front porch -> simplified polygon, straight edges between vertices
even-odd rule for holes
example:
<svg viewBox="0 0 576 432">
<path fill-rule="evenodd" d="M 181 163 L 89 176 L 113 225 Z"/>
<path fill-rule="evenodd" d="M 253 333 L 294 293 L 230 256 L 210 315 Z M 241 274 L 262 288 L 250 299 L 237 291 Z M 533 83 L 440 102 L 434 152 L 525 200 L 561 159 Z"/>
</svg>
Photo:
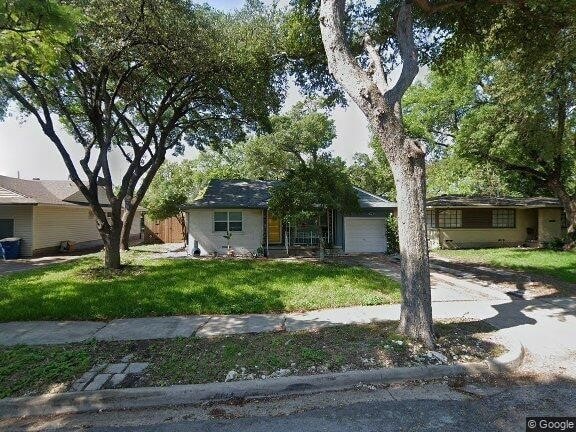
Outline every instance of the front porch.
<svg viewBox="0 0 576 432">
<path fill-rule="evenodd" d="M 321 217 L 320 224 L 320 232 L 315 222 L 311 220 L 296 224 L 288 223 L 284 223 L 281 219 L 274 216 L 267 210 L 263 211 L 264 239 L 263 244 L 265 245 L 266 255 L 271 257 L 300 256 L 308 256 L 312 257 L 317 256 L 322 237 L 325 248 L 329 250 L 337 248 L 341 250 L 341 245 L 335 245 L 336 236 L 335 233 L 335 222 L 336 216 L 334 211 L 329 210 Z"/>
</svg>

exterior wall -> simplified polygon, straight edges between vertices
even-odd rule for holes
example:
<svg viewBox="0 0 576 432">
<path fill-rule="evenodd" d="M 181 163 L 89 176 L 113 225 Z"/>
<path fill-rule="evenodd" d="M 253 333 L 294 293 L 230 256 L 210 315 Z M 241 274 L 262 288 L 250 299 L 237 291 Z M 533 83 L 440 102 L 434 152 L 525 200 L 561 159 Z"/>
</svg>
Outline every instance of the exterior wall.
<svg viewBox="0 0 576 432">
<path fill-rule="evenodd" d="M 189 252 L 193 253 L 196 241 L 202 255 L 208 255 L 213 253 L 224 254 L 227 252 L 227 240 L 223 238 L 224 232 L 214 232 L 214 211 L 242 211 L 242 232 L 231 232 L 232 236 L 230 240 L 230 247 L 238 254 L 254 253 L 262 244 L 264 236 L 263 225 L 264 221 L 263 210 L 257 209 L 191 209 L 187 211 L 189 238 Z"/>
<path fill-rule="evenodd" d="M 346 217 L 360 217 L 364 218 L 369 217 L 379 217 L 377 218 L 387 217 L 391 214 L 394 214 L 395 209 L 390 209 L 377 208 L 373 209 L 363 209 L 358 213 L 350 215 L 346 215 Z M 345 249 L 344 217 L 340 212 L 338 212 L 335 218 L 335 246 L 341 247 Z"/>
<path fill-rule="evenodd" d="M 75 248 L 82 249 L 100 246 L 102 243 L 100 235 L 97 229 L 95 218 L 88 207 L 80 206 L 56 206 L 40 205 L 34 208 L 33 222 L 34 236 L 33 254 L 37 255 L 50 252 L 57 251 L 62 241 L 70 241 L 75 243 Z M 131 230 L 131 234 L 134 238 L 140 234 L 140 212 L 137 212 Z"/>
<path fill-rule="evenodd" d="M 530 228 L 536 232 L 538 229 L 537 212 L 532 209 L 516 209 L 516 228 L 433 228 L 428 230 L 429 242 L 429 247 L 432 249 L 440 247 L 449 249 L 491 247 L 517 245 L 526 242 L 528 238 L 528 229 Z M 560 226 L 559 220 L 557 225 Z"/>
<path fill-rule="evenodd" d="M 562 209 L 556 208 L 542 208 L 538 210 L 538 225 L 539 241 L 543 242 L 547 242 L 555 238 L 563 237 L 563 232 L 561 226 L 561 221 Z"/>
<path fill-rule="evenodd" d="M 33 213 L 34 205 L 0 205 L 0 219 L 14 219 L 14 236 L 22 238 L 21 251 L 21 256 L 27 257 L 32 255 L 33 247 Z"/>
</svg>

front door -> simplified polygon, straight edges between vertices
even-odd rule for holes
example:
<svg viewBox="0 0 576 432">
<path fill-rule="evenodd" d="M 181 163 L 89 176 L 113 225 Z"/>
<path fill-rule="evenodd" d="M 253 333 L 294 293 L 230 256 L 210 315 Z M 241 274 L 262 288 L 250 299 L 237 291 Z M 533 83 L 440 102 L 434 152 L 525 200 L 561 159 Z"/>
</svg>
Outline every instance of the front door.
<svg viewBox="0 0 576 432">
<path fill-rule="evenodd" d="M 281 219 L 271 215 L 272 214 L 268 214 L 268 219 L 267 223 L 268 227 L 268 244 L 282 244 L 282 223 Z"/>
</svg>

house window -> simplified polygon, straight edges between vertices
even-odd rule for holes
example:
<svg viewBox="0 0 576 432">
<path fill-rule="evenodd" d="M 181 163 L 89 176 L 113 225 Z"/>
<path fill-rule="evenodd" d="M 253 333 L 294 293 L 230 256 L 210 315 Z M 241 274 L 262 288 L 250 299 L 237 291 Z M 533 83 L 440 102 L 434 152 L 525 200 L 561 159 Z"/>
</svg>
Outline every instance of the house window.
<svg viewBox="0 0 576 432">
<path fill-rule="evenodd" d="M 435 211 L 433 210 L 427 210 L 426 213 L 426 223 L 428 228 L 436 228 L 436 222 Z"/>
<path fill-rule="evenodd" d="M 438 226 L 442 228 L 462 228 L 462 210 L 440 210 L 438 214 Z"/>
<path fill-rule="evenodd" d="M 0 239 L 11 237 L 14 237 L 14 219 L 0 219 Z"/>
<path fill-rule="evenodd" d="M 214 231 L 219 232 L 238 232 L 243 230 L 242 212 L 234 211 L 227 212 L 226 210 L 222 212 L 214 212 Z"/>
<path fill-rule="evenodd" d="M 492 212 L 492 228 L 515 228 L 515 209 L 494 209 Z"/>
</svg>

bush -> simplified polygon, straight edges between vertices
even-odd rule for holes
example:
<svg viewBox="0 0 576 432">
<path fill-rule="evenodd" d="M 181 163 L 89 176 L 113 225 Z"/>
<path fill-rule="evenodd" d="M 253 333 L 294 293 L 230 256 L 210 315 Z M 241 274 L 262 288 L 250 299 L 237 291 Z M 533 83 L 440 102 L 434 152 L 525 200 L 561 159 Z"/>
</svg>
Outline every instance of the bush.
<svg viewBox="0 0 576 432">
<path fill-rule="evenodd" d="M 398 226 L 398 220 L 394 215 L 390 214 L 387 218 L 386 225 L 386 232 L 388 247 L 388 254 L 396 254 L 400 251 L 399 247 Z"/>
<path fill-rule="evenodd" d="M 566 241 L 561 238 L 557 237 L 548 242 L 546 246 L 546 247 L 551 250 L 558 251 L 562 251 L 565 249 Z"/>
</svg>

